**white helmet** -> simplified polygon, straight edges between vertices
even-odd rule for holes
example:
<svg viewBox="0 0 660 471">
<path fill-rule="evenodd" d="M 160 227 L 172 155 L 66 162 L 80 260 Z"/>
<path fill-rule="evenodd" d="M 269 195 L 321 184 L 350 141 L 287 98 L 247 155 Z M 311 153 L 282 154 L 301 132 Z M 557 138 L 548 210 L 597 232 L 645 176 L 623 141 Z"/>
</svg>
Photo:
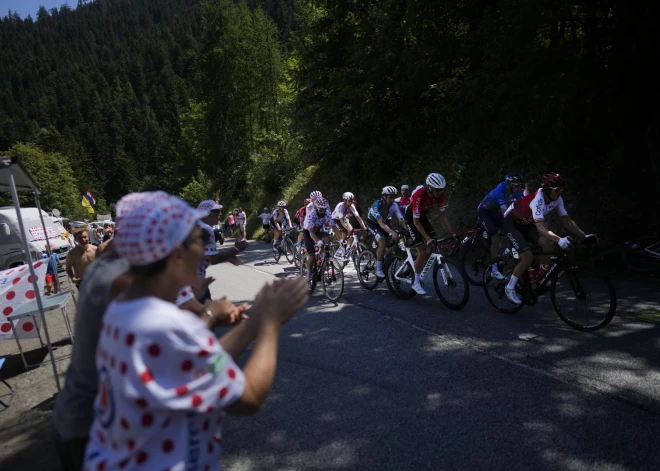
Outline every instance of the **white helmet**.
<svg viewBox="0 0 660 471">
<path fill-rule="evenodd" d="M 314 200 L 317 198 L 318 198 L 322 197 L 322 193 L 319 191 L 312 191 L 310 194 L 310 199 Z"/>
<path fill-rule="evenodd" d="M 433 188 L 438 189 L 444 189 L 446 185 L 446 180 L 441 174 L 437 173 L 430 173 L 426 180 L 426 184 Z"/>
<path fill-rule="evenodd" d="M 286 206 L 286 202 L 284 201 L 279 201 L 277 204 L 278 207 L 284 207 Z"/>
<path fill-rule="evenodd" d="M 392 186 L 385 186 L 382 190 L 382 195 L 395 195 L 397 194 L 397 190 L 396 187 Z"/>
<path fill-rule="evenodd" d="M 353 200 L 354 198 L 354 194 L 350 192 L 345 192 L 342 197 L 343 200 Z"/>
</svg>

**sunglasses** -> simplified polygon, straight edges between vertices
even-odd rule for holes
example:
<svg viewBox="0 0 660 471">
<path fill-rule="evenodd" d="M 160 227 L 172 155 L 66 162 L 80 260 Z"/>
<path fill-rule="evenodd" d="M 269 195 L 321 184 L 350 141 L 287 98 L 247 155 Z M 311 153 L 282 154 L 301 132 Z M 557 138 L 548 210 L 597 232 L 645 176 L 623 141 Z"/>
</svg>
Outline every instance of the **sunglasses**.
<svg viewBox="0 0 660 471">
<path fill-rule="evenodd" d="M 564 187 L 551 187 L 550 189 L 555 191 L 558 195 L 561 195 L 563 192 Z"/>
<path fill-rule="evenodd" d="M 522 183 L 518 184 L 516 183 L 512 183 L 512 187 L 517 188 L 519 188 L 523 186 L 523 184 Z"/>
</svg>

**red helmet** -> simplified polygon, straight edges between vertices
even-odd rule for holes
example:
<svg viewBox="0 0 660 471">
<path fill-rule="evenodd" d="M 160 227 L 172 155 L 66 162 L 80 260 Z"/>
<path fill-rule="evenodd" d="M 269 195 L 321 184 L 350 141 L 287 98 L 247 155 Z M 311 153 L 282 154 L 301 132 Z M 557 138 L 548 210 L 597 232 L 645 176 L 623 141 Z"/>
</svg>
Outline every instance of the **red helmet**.
<svg viewBox="0 0 660 471">
<path fill-rule="evenodd" d="M 353 203 L 357 204 L 358 202 L 359 204 L 359 200 L 358 198 L 354 196 L 353 201 Z"/>
<path fill-rule="evenodd" d="M 564 178 L 559 174 L 554 172 L 544 174 L 542 180 L 542 184 L 544 189 L 554 188 L 558 187 L 563 188 L 566 186 L 566 182 Z"/>
</svg>

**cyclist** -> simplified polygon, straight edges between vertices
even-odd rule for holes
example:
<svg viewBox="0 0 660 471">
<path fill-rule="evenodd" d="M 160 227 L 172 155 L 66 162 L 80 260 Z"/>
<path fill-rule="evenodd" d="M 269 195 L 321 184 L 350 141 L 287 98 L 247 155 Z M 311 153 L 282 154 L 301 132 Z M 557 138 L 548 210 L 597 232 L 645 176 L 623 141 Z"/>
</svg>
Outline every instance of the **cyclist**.
<svg viewBox="0 0 660 471">
<path fill-rule="evenodd" d="M 410 204 L 411 199 L 410 196 L 410 190 L 408 185 L 405 184 L 401 186 L 401 190 L 402 196 L 397 198 L 394 200 L 398 205 L 401 213 L 405 215 L 407 208 Z"/>
<path fill-rule="evenodd" d="M 288 227 L 292 227 L 291 220 L 284 201 L 279 201 L 277 204 L 277 208 L 272 212 L 272 216 L 270 220 L 270 225 L 274 230 L 273 245 L 277 244 L 281 236 L 283 230 Z"/>
<path fill-rule="evenodd" d="M 502 241 L 499 231 L 502 227 L 503 219 L 503 215 L 506 211 L 509 205 L 514 201 L 522 198 L 521 188 L 524 184 L 524 180 L 519 172 L 510 172 L 505 176 L 505 180 L 486 195 L 477 208 L 477 214 L 484 228 L 491 239 L 491 259 L 497 258 L 499 246 Z M 492 269 L 492 275 L 499 280 L 505 278 L 499 271 L 497 264 L 493 264 Z"/>
<path fill-rule="evenodd" d="M 411 230 L 412 246 L 416 247 L 417 255 L 415 266 L 415 279 L 412 287 L 415 292 L 421 295 L 427 294 L 422 287 L 420 274 L 430 254 L 426 247 L 433 245 L 435 233 L 427 215 L 430 209 L 436 205 L 439 209 L 441 222 L 453 238 L 457 237 L 452 229 L 445 211 L 447 206 L 444 201 L 444 194 L 447 180 L 439 173 L 430 173 L 427 177 L 425 185 L 418 186 L 411 195 L 411 203 L 406 210 L 405 221 Z"/>
<path fill-rule="evenodd" d="M 308 206 L 303 225 L 303 235 L 306 249 L 308 254 L 307 260 L 306 275 L 310 293 L 311 291 L 311 271 L 315 262 L 315 245 L 321 248 L 325 242 L 326 245 L 330 242 L 327 233 L 323 230 L 325 224 L 334 225 L 330 211 L 328 201 L 322 197 L 318 197 Z"/>
<path fill-rule="evenodd" d="M 531 266 L 533 258 L 529 243 L 539 244 L 544 252 L 551 252 L 556 244 L 565 251 L 571 244 L 571 240 L 567 237 L 561 237 L 550 231 L 544 218 L 547 214 L 556 209 L 562 221 L 564 228 L 578 236 L 580 240 L 591 244 L 598 242 L 594 234 L 586 235 L 569 216 L 565 208 L 562 196 L 566 183 L 564 178 L 559 173 L 551 172 L 545 174 L 542 179 L 542 187 L 535 192 L 513 202 L 504 214 L 503 227 L 507 236 L 520 255 L 520 259 L 514 270 L 505 291 L 507 298 L 513 303 L 520 305 L 522 301 L 518 298 L 515 288 L 517 281 Z M 533 283 L 542 278 L 549 267 L 550 256 L 541 256 L 541 269 L 529 280 Z"/>
<path fill-rule="evenodd" d="M 369 209 L 367 220 L 367 225 L 369 230 L 375 238 L 378 244 L 376 255 L 376 269 L 375 273 L 378 278 L 386 278 L 383 269 L 383 261 L 386 249 L 387 234 L 391 235 L 394 240 L 398 240 L 399 234 L 390 228 L 391 220 L 393 215 L 397 217 L 400 225 L 407 231 L 410 231 L 406 223 L 398 205 L 394 200 L 398 190 L 393 186 L 387 186 L 382 189 L 382 195 L 381 199 L 375 201 Z"/>
<path fill-rule="evenodd" d="M 352 234 L 353 228 L 349 220 L 349 216 L 353 215 L 359 223 L 362 229 L 366 230 L 365 224 L 353 204 L 354 196 L 352 192 L 345 192 L 342 197 L 343 201 L 338 204 L 332 213 L 332 218 L 339 231 L 340 248 L 335 253 L 335 257 L 341 260 L 346 260 L 346 250 L 347 244 L 346 239 L 349 234 L 351 234 L 348 241 L 349 246 L 353 244 L 353 238 Z"/>
<path fill-rule="evenodd" d="M 308 198 L 309 199 L 305 199 L 304 204 L 296 213 L 294 216 L 294 220 L 298 225 L 298 231 L 299 229 L 298 237 L 298 241 L 296 244 L 297 246 L 301 246 L 303 241 L 303 230 L 302 226 L 306 215 L 308 204 L 312 203 L 312 199 Z"/>
</svg>

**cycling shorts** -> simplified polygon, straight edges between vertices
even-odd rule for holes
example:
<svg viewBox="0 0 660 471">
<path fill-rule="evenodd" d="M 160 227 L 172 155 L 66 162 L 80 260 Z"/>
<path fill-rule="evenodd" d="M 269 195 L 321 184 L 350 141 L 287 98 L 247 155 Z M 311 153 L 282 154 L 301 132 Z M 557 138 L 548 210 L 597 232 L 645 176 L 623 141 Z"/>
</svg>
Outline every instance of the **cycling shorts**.
<svg viewBox="0 0 660 471">
<path fill-rule="evenodd" d="M 507 238 L 510 240 L 514 248 L 520 253 L 530 249 L 529 244 L 538 244 L 540 235 L 535 225 L 522 225 L 516 224 L 507 218 L 503 218 L 503 229 Z"/>
<path fill-rule="evenodd" d="M 275 219 L 271 217 L 270 222 L 270 228 L 271 226 L 274 230 L 278 230 L 277 228 Z M 280 224 L 280 225 L 282 229 L 286 229 L 287 225 L 286 220 L 284 219 L 278 223 Z"/>
<path fill-rule="evenodd" d="M 371 220 L 367 219 L 366 224 L 368 230 L 375 238 L 377 242 L 382 238 L 387 238 L 389 234 L 381 228 L 379 224 L 376 223 Z"/>
<path fill-rule="evenodd" d="M 406 212 L 405 218 L 406 222 L 410 229 L 409 233 L 412 240 L 409 246 L 414 247 L 419 246 L 425 244 L 425 241 L 421 234 L 417 229 L 414 224 L 412 210 L 411 211 L 412 206 L 409 206 Z M 430 222 L 426 216 L 421 216 L 418 220 L 421 224 L 427 234 L 432 238 L 436 238 L 435 232 Z"/>
<path fill-rule="evenodd" d="M 478 216 L 483 226 L 487 232 L 490 237 L 494 236 L 502 227 L 504 218 L 501 211 L 494 212 L 487 209 L 484 206 L 480 205 L 477 211 Z"/>
<path fill-rule="evenodd" d="M 308 253 L 313 254 L 315 253 L 315 244 L 314 240 L 310 236 L 309 230 L 305 229 L 303 232 L 303 238 L 306 249 Z M 323 231 L 315 232 L 315 233 L 319 239 L 323 239 L 324 237 L 328 237 L 328 234 Z"/>
<path fill-rule="evenodd" d="M 343 231 L 348 231 L 348 230 L 344 225 L 340 219 L 333 219 L 334 222 L 338 229 L 338 230 Z M 354 225 L 353 227 L 355 227 Z"/>
</svg>

